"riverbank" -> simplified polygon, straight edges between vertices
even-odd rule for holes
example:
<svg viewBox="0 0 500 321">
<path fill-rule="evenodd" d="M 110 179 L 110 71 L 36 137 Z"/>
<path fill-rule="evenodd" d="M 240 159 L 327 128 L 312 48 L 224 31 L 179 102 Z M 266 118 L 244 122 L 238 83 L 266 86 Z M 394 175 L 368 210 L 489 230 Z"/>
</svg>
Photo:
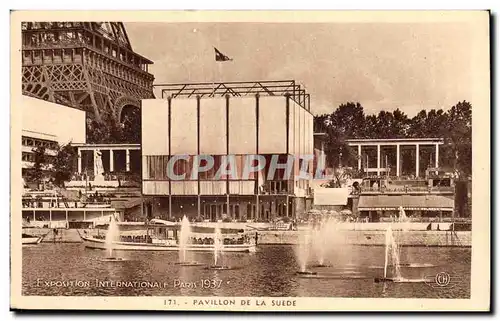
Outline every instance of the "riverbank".
<svg viewBox="0 0 500 321">
<path fill-rule="evenodd" d="M 472 241 L 472 235 L 471 231 L 411 231 L 394 231 L 395 237 L 399 245 L 404 246 L 445 247 L 471 247 Z M 371 246 L 385 246 L 385 230 L 340 230 L 328 240 L 329 244 L 340 244 Z M 92 234 L 92 230 L 60 229 L 34 228 L 25 228 L 22 233 L 38 236 L 45 236 L 42 242 L 47 243 L 53 242 L 60 243 L 78 243 L 82 242 L 78 232 Z M 256 231 L 259 245 L 297 245 L 299 242 L 300 231 Z"/>
<path fill-rule="evenodd" d="M 24 228 L 22 233 L 37 236 L 44 236 L 42 243 L 81 243 L 82 239 L 80 238 L 79 233 L 83 233 L 92 231 L 91 229 L 83 230 L 61 228 L 53 229 L 32 227 L 34 228 Z"/>
<path fill-rule="evenodd" d="M 472 242 L 471 231 L 395 231 L 394 234 L 398 245 L 403 246 L 443 247 L 471 247 Z M 332 235 L 328 242 L 330 244 L 347 245 L 376 246 L 385 246 L 386 232 L 382 230 L 363 231 L 357 230 L 343 230 L 336 232 L 336 235 Z M 296 231 L 262 231 L 258 233 L 259 237 L 258 242 L 259 245 L 265 245 L 284 244 L 295 245 L 299 243 L 299 237 L 300 233 Z"/>
</svg>

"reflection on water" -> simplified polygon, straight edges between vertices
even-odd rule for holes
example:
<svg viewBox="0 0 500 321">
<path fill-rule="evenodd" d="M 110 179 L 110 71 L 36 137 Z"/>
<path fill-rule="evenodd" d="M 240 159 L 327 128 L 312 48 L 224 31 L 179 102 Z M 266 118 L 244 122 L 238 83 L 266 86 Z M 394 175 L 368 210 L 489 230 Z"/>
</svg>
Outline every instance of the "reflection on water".
<svg viewBox="0 0 500 321">
<path fill-rule="evenodd" d="M 375 283 L 373 279 L 383 277 L 384 247 L 343 246 L 325 253 L 325 262 L 330 266 L 318 268 L 307 268 L 318 272 L 318 278 L 302 278 L 295 273 L 300 269 L 292 246 L 260 246 L 256 253 L 224 253 L 224 264 L 236 268 L 228 271 L 207 270 L 202 266 L 183 267 L 178 265 L 178 252 L 147 252 L 131 251 L 118 254 L 127 260 L 120 262 L 102 262 L 106 251 L 85 249 L 82 244 L 41 244 L 37 246 L 23 248 L 23 295 L 139 296 L 169 295 L 204 296 L 296 296 L 319 297 L 413 297 L 436 298 L 468 298 L 470 294 L 470 264 L 471 250 L 460 248 L 433 248 L 417 247 L 403 248 L 404 258 L 411 258 L 412 262 L 401 263 L 418 263 L 419 268 L 400 267 L 404 278 L 434 277 L 438 272 L 448 272 L 455 281 L 449 286 L 437 287 L 424 283 Z M 209 265 L 213 263 L 213 253 L 192 253 L 194 260 Z"/>
</svg>

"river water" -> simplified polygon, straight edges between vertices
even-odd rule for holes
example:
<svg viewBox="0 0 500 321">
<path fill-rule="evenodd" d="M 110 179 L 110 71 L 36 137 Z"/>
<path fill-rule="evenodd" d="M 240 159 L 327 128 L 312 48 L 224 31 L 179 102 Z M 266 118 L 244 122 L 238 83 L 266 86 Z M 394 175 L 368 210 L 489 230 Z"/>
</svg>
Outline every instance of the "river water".
<svg viewBox="0 0 500 321">
<path fill-rule="evenodd" d="M 290 297 L 368 297 L 439 298 L 470 298 L 470 278 L 471 248 L 409 247 L 401 250 L 401 262 L 415 266 L 402 268 L 402 277 L 414 280 L 425 278 L 427 282 L 411 283 L 374 282 L 375 278 L 383 277 L 384 247 L 350 246 L 339 246 L 325 254 L 324 261 L 329 267 L 315 268 L 307 268 L 318 273 L 314 278 L 299 277 L 296 273 L 299 269 L 296 257 L 296 250 L 293 246 L 277 245 L 259 246 L 256 253 L 222 253 L 222 264 L 235 268 L 223 271 L 208 270 L 203 266 L 182 267 L 178 265 L 178 252 L 149 252 L 129 251 L 116 253 L 125 260 L 121 262 L 106 262 L 102 260 L 106 255 L 105 251 L 86 249 L 83 244 L 42 243 L 36 246 L 23 246 L 23 295 L 112 296 L 263 296 Z M 208 265 L 213 263 L 213 256 L 209 253 L 190 253 L 190 259 Z M 311 254 L 311 264 L 318 261 Z M 436 275 L 445 276 L 436 281 Z"/>
</svg>

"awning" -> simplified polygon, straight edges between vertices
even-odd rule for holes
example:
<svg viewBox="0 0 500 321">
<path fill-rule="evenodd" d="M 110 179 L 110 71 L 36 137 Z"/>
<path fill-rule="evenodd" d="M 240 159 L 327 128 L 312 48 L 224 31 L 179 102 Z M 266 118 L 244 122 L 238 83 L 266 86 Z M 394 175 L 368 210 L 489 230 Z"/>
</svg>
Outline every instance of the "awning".
<svg viewBox="0 0 500 321">
<path fill-rule="evenodd" d="M 348 201 L 349 193 L 348 188 L 318 188 L 314 190 L 314 205 L 329 205 L 331 206 L 336 205 L 340 206 L 341 205 L 346 205 Z"/>
<path fill-rule="evenodd" d="M 363 211 L 372 211 L 381 210 L 385 211 L 392 210 L 397 211 L 401 206 L 405 210 L 443 211 L 453 211 L 454 207 L 454 198 L 440 195 L 361 195 L 359 201 L 358 210 Z"/>
<path fill-rule="evenodd" d="M 117 200 L 112 200 L 111 202 L 111 206 L 116 209 L 127 209 L 135 207 L 141 205 L 142 201 L 142 199 L 140 198 L 131 198 L 133 199 Z"/>
</svg>

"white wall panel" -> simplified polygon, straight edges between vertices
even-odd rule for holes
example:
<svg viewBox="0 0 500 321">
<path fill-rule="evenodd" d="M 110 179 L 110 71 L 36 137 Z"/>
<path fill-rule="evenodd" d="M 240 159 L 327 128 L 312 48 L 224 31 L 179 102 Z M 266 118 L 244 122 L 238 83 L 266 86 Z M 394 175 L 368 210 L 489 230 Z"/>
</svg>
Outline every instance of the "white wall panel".
<svg viewBox="0 0 500 321">
<path fill-rule="evenodd" d="M 309 153 L 312 154 L 314 153 L 314 116 L 310 114 L 308 114 L 309 120 L 309 129 L 308 133 L 309 141 Z"/>
<path fill-rule="evenodd" d="M 309 152 L 309 134 L 308 136 L 309 128 L 309 118 L 310 114 L 305 110 L 304 111 L 304 143 L 305 153 L 308 154 Z"/>
<path fill-rule="evenodd" d="M 84 111 L 54 103 L 23 95 L 21 97 L 22 130 L 24 135 L 32 137 L 38 134 L 43 134 L 48 137 L 45 139 L 53 140 L 62 145 L 68 144 L 69 142 L 76 143 L 86 143 L 86 116 Z"/>
<path fill-rule="evenodd" d="M 197 102 L 196 98 L 186 98 L 179 99 L 175 98 L 171 102 L 171 155 L 178 155 L 184 154 L 189 155 L 197 155 Z"/>
<path fill-rule="evenodd" d="M 200 104 L 200 154 L 215 155 L 226 154 L 227 145 L 226 138 L 226 98 L 210 98 L 208 99 L 201 99 Z"/>
<path fill-rule="evenodd" d="M 293 101 L 294 117 L 294 133 L 295 131 L 294 138 L 294 150 L 296 155 L 300 155 L 300 143 L 299 145 L 300 137 L 300 106 L 294 102 Z"/>
<path fill-rule="evenodd" d="M 144 99 L 141 104 L 141 112 L 142 118 L 141 122 L 142 130 L 142 155 L 169 155 L 168 144 L 169 139 L 168 132 L 168 101 L 160 99 Z"/>
<path fill-rule="evenodd" d="M 245 195 L 253 195 L 255 190 L 255 182 L 253 181 L 230 181 L 229 184 L 230 194 Z"/>
<path fill-rule="evenodd" d="M 143 194 L 146 195 L 169 195 L 169 185 L 168 181 L 143 181 Z"/>
<path fill-rule="evenodd" d="M 229 154 L 256 154 L 256 97 L 239 97 L 235 98 L 231 97 L 229 103 Z"/>
<path fill-rule="evenodd" d="M 195 181 L 171 181 L 171 195 L 197 195 L 198 193 L 198 183 Z"/>
<path fill-rule="evenodd" d="M 305 122 L 306 124 L 305 117 L 306 112 L 303 108 L 299 108 L 300 116 L 300 120 L 299 131 L 300 135 L 299 142 L 299 146 L 300 154 L 302 155 L 306 154 L 305 143 L 306 139 L 305 130 Z"/>
<path fill-rule="evenodd" d="M 200 195 L 225 195 L 226 193 L 226 181 L 200 181 Z"/>
<path fill-rule="evenodd" d="M 288 142 L 289 154 L 295 155 L 295 120 L 294 116 L 295 112 L 295 103 L 291 98 L 289 101 L 289 112 L 288 119 L 289 123 L 288 134 L 289 132 Z"/>
<path fill-rule="evenodd" d="M 281 96 L 277 97 L 261 97 L 259 105 L 259 154 L 273 154 L 286 153 L 286 98 Z"/>
</svg>

